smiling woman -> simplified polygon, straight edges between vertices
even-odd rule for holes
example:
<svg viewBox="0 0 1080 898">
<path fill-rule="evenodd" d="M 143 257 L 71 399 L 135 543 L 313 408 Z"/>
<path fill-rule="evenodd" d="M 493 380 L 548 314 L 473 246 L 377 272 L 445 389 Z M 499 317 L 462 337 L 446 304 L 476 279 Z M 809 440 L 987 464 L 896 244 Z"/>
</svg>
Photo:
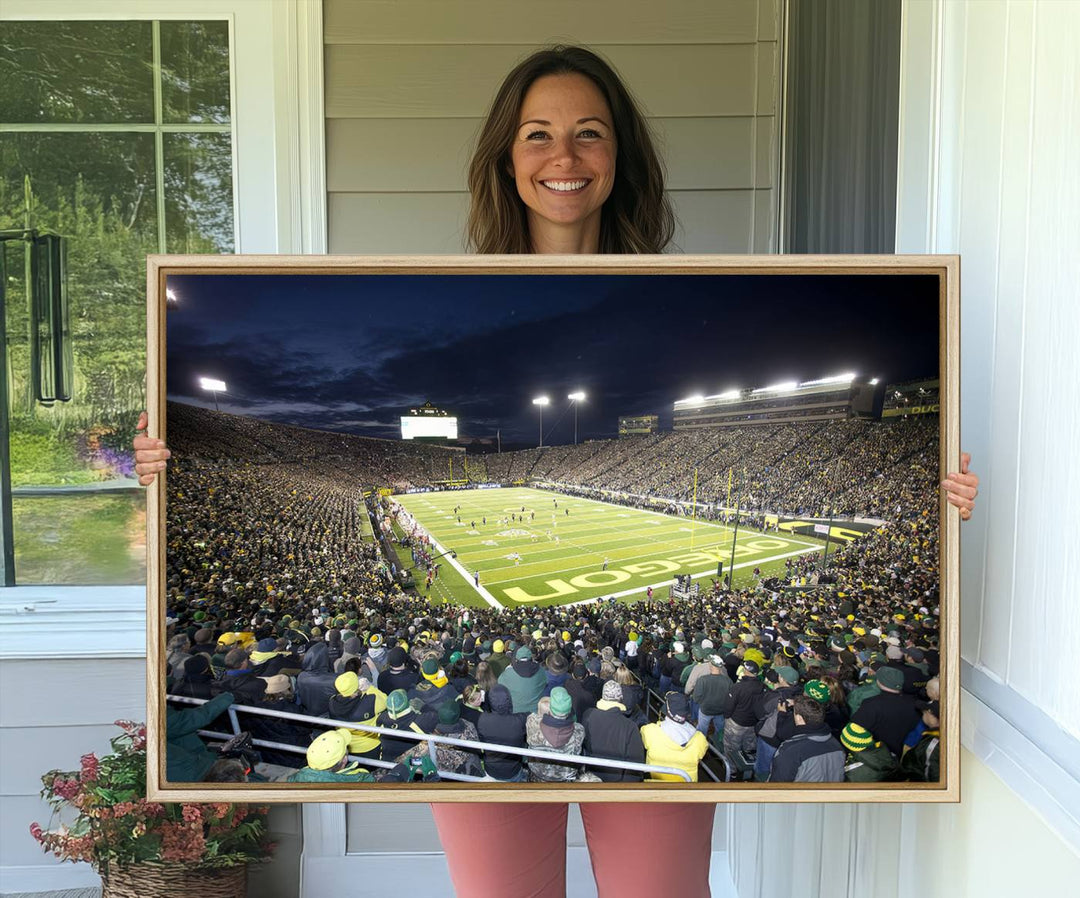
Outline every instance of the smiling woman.
<svg viewBox="0 0 1080 898">
<path fill-rule="evenodd" d="M 674 217 L 664 190 L 664 173 L 645 119 L 632 96 L 611 67 L 597 55 L 581 47 L 557 47 L 533 53 L 509 74 L 498 91 L 484 123 L 467 177 L 471 200 L 468 227 L 469 246 L 479 253 L 658 253 L 664 251 L 674 234 Z"/>
</svg>

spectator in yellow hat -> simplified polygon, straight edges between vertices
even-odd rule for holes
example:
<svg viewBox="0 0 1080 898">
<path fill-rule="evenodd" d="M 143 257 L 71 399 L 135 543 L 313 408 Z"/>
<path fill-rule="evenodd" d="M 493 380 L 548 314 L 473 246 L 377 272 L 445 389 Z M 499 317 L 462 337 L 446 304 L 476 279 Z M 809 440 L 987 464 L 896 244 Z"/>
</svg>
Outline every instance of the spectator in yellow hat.
<svg viewBox="0 0 1080 898">
<path fill-rule="evenodd" d="M 309 747 L 306 754 L 307 765 L 288 777 L 288 782 L 374 782 L 374 777 L 356 763 L 349 760 L 349 746 L 352 734 L 348 729 L 341 728 L 325 732 L 316 738 Z"/>
</svg>

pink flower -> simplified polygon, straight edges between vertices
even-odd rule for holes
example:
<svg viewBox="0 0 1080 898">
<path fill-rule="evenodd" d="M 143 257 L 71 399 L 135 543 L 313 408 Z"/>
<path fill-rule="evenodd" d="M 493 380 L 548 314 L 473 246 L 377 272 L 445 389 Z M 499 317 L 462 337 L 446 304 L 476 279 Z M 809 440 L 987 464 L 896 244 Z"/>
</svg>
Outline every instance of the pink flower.
<svg viewBox="0 0 1080 898">
<path fill-rule="evenodd" d="M 217 818 L 223 818 L 229 813 L 230 805 L 226 803 L 212 803 L 204 805 L 203 809 L 205 813 Z"/>
<path fill-rule="evenodd" d="M 193 826 L 188 824 L 167 822 L 162 824 L 160 829 L 162 838 L 161 847 L 161 857 L 163 861 L 197 861 L 201 859 L 205 846 L 205 839 L 200 827 Z"/>
<path fill-rule="evenodd" d="M 41 826 L 36 821 L 30 825 L 30 832 L 33 838 L 40 843 L 43 841 L 43 831 Z"/>
<path fill-rule="evenodd" d="M 97 780 L 99 772 L 99 762 L 97 758 L 92 752 L 81 757 L 81 778 L 83 782 L 93 782 Z"/>
<path fill-rule="evenodd" d="M 78 781 L 58 776 L 53 783 L 53 789 L 61 798 L 71 801 L 79 791 L 79 785 Z"/>
<path fill-rule="evenodd" d="M 202 821 L 202 813 L 198 806 L 192 805 L 185 805 L 182 810 L 182 817 L 184 821 L 191 823 L 198 823 Z"/>
</svg>

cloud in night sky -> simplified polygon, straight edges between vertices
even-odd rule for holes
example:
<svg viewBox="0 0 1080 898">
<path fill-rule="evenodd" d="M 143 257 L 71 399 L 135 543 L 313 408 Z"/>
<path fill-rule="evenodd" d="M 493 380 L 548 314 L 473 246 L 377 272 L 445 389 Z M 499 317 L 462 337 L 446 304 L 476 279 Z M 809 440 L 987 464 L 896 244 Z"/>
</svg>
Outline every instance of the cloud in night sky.
<svg viewBox="0 0 1080 898">
<path fill-rule="evenodd" d="M 229 394 L 218 397 L 224 410 L 277 422 L 396 438 L 399 415 L 427 400 L 457 415 L 461 435 L 488 439 L 500 430 L 504 443 L 536 443 L 538 415 L 531 398 L 546 393 L 553 401 L 544 414 L 545 443 L 572 440 L 573 417 L 565 394 L 580 387 L 589 395 L 578 411 L 581 438 L 614 436 L 619 414 L 658 414 L 669 423 L 673 401 L 688 395 L 820 377 L 851 370 L 891 382 L 936 375 L 938 359 L 938 295 L 936 278 L 911 275 L 854 276 L 546 275 L 275 276 L 189 275 L 169 279 L 182 301 L 168 316 L 167 390 L 170 399 L 213 407 L 213 397 L 198 388 L 199 375 L 226 380 Z"/>
</svg>

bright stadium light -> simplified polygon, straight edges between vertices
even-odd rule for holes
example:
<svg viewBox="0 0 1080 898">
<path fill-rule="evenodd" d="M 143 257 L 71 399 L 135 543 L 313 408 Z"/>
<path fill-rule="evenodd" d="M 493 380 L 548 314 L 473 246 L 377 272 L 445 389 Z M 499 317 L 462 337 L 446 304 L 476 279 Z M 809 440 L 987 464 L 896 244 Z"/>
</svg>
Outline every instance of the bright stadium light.
<svg viewBox="0 0 1080 898">
<path fill-rule="evenodd" d="M 730 389 L 718 395 L 718 398 L 723 400 L 738 399 L 742 392 L 738 389 Z"/>
<path fill-rule="evenodd" d="M 573 403 L 574 413 L 574 444 L 576 445 L 578 441 L 578 432 L 577 411 L 578 403 L 585 400 L 586 395 L 583 391 L 579 390 L 569 394 L 567 398 Z"/>
<path fill-rule="evenodd" d="M 543 417 L 543 407 L 550 403 L 549 397 L 545 396 L 540 396 L 532 400 L 533 404 L 539 407 L 539 448 L 543 448 L 543 427 L 542 423 Z"/>
<path fill-rule="evenodd" d="M 869 382 L 872 385 L 877 385 L 879 382 L 879 378 L 874 377 L 876 378 L 871 379 Z"/>
<path fill-rule="evenodd" d="M 849 383 L 855 379 L 856 373 L 845 373 L 839 375 L 803 382 L 798 385 L 802 387 L 834 384 Z"/>
<path fill-rule="evenodd" d="M 782 392 L 797 389 L 800 384 L 796 381 L 788 381 L 753 390 L 752 393 L 757 394 L 767 392 Z"/>
<path fill-rule="evenodd" d="M 220 380 L 203 377 L 199 377 L 199 384 L 202 389 L 210 391 L 214 394 L 215 410 L 219 411 L 217 394 L 220 392 L 227 392 L 226 383 Z"/>
</svg>

